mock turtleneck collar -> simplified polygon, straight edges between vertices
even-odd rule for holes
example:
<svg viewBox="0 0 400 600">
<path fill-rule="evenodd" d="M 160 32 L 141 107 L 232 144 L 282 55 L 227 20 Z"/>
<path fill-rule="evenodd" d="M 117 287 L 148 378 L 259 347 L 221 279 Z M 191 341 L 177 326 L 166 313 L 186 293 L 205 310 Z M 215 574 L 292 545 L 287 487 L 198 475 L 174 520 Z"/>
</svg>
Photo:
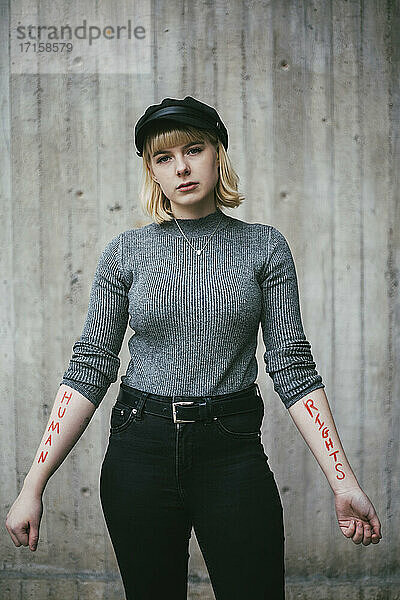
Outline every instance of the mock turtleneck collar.
<svg viewBox="0 0 400 600">
<path fill-rule="evenodd" d="M 217 232 L 221 230 L 226 225 L 229 220 L 229 218 L 218 206 L 215 211 L 203 217 L 186 219 L 184 218 L 177 218 L 176 220 L 179 224 L 180 227 L 187 237 L 198 237 L 212 234 L 220 221 L 221 219 Z M 163 230 L 175 236 L 182 237 L 182 234 L 174 219 L 171 221 L 162 223 L 160 226 Z"/>
</svg>

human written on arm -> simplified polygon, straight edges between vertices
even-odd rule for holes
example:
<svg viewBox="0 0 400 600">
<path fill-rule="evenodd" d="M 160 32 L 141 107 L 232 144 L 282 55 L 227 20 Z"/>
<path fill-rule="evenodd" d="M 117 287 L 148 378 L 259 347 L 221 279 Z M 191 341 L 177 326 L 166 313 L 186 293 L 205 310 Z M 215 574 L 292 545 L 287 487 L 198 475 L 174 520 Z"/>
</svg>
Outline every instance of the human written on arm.
<svg viewBox="0 0 400 600">
<path fill-rule="evenodd" d="M 21 491 L 8 512 L 5 525 L 15 546 L 28 546 L 34 552 L 38 546 L 40 524 L 43 511 L 42 495 L 49 479 L 61 464 L 82 435 L 112 382 L 116 381 L 120 364 L 118 356 L 121 348 L 128 320 L 128 305 L 127 286 L 122 273 L 120 255 L 120 235 L 108 243 L 99 260 L 91 290 L 88 312 L 81 337 L 74 345 L 71 360 L 60 384 L 48 422 L 31 467 L 24 481 Z"/>
<path fill-rule="evenodd" d="M 263 303 L 261 324 L 266 351 L 264 355 L 266 370 L 272 378 L 275 390 L 282 399 L 294 422 L 324 473 L 334 494 L 335 506 L 339 526 L 344 536 L 351 539 L 356 544 L 378 544 L 381 538 L 381 524 L 371 501 L 361 488 L 350 466 L 341 443 L 324 389 L 322 378 L 318 373 L 311 352 L 311 347 L 304 334 L 300 309 L 296 269 L 288 243 L 282 233 L 272 227 L 270 231 L 268 260 L 266 264 L 261 285 L 263 293 Z"/>
</svg>

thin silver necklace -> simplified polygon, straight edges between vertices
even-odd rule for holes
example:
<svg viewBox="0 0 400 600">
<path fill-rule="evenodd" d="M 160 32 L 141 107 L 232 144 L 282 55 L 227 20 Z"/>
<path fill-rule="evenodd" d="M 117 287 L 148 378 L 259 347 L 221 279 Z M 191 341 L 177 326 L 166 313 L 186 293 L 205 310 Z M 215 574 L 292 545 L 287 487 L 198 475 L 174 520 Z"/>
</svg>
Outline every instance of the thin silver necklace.
<svg viewBox="0 0 400 600">
<path fill-rule="evenodd" d="M 223 216 L 221 213 L 221 217 L 219 222 L 213 233 L 209 236 L 209 238 L 206 243 L 203 247 L 202 249 L 197 249 L 193 246 L 184 233 L 176 219 L 174 217 L 174 220 L 176 224 L 180 230 L 183 236 L 186 240 L 187 242 L 192 248 L 196 253 L 199 257 L 203 251 L 210 241 L 213 236 L 216 232 L 222 220 Z"/>
</svg>

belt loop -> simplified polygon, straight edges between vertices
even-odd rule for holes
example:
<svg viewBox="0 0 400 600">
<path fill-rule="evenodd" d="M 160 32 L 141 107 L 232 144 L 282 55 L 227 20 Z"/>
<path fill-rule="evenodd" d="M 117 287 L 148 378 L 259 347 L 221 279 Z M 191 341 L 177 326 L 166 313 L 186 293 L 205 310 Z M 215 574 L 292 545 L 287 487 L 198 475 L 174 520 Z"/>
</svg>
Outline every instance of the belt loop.
<svg viewBox="0 0 400 600">
<path fill-rule="evenodd" d="M 142 420 L 143 418 L 142 414 L 143 410 L 146 400 L 150 393 L 148 392 L 142 392 L 142 394 L 139 400 L 138 401 L 136 408 L 133 409 L 135 416 L 135 420 Z"/>
<path fill-rule="evenodd" d="M 204 401 L 201 403 L 199 403 L 199 413 L 201 420 L 203 420 L 208 423 L 212 422 L 212 412 L 211 399 L 208 397 L 204 397 Z"/>
</svg>

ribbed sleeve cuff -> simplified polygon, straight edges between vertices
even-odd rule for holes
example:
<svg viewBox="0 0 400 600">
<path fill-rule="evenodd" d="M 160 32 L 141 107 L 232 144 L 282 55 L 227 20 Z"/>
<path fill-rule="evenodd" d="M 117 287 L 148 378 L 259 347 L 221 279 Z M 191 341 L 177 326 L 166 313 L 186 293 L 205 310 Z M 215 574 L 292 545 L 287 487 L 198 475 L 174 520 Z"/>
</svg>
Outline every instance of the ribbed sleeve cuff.
<svg viewBox="0 0 400 600">
<path fill-rule="evenodd" d="M 322 377 L 319 376 L 317 381 L 310 385 L 306 384 L 302 389 L 296 391 L 294 395 L 287 396 L 278 390 L 276 390 L 280 397 L 286 408 L 287 409 L 294 405 L 297 401 L 304 397 L 311 392 L 317 389 L 326 387 L 322 381 Z"/>
<path fill-rule="evenodd" d="M 80 393 L 84 396 L 91 402 L 95 405 L 96 409 L 98 408 L 106 393 L 105 389 L 94 387 L 96 386 L 85 384 L 85 383 L 64 378 L 60 382 L 60 386 L 63 384 L 67 385 Z"/>
</svg>

